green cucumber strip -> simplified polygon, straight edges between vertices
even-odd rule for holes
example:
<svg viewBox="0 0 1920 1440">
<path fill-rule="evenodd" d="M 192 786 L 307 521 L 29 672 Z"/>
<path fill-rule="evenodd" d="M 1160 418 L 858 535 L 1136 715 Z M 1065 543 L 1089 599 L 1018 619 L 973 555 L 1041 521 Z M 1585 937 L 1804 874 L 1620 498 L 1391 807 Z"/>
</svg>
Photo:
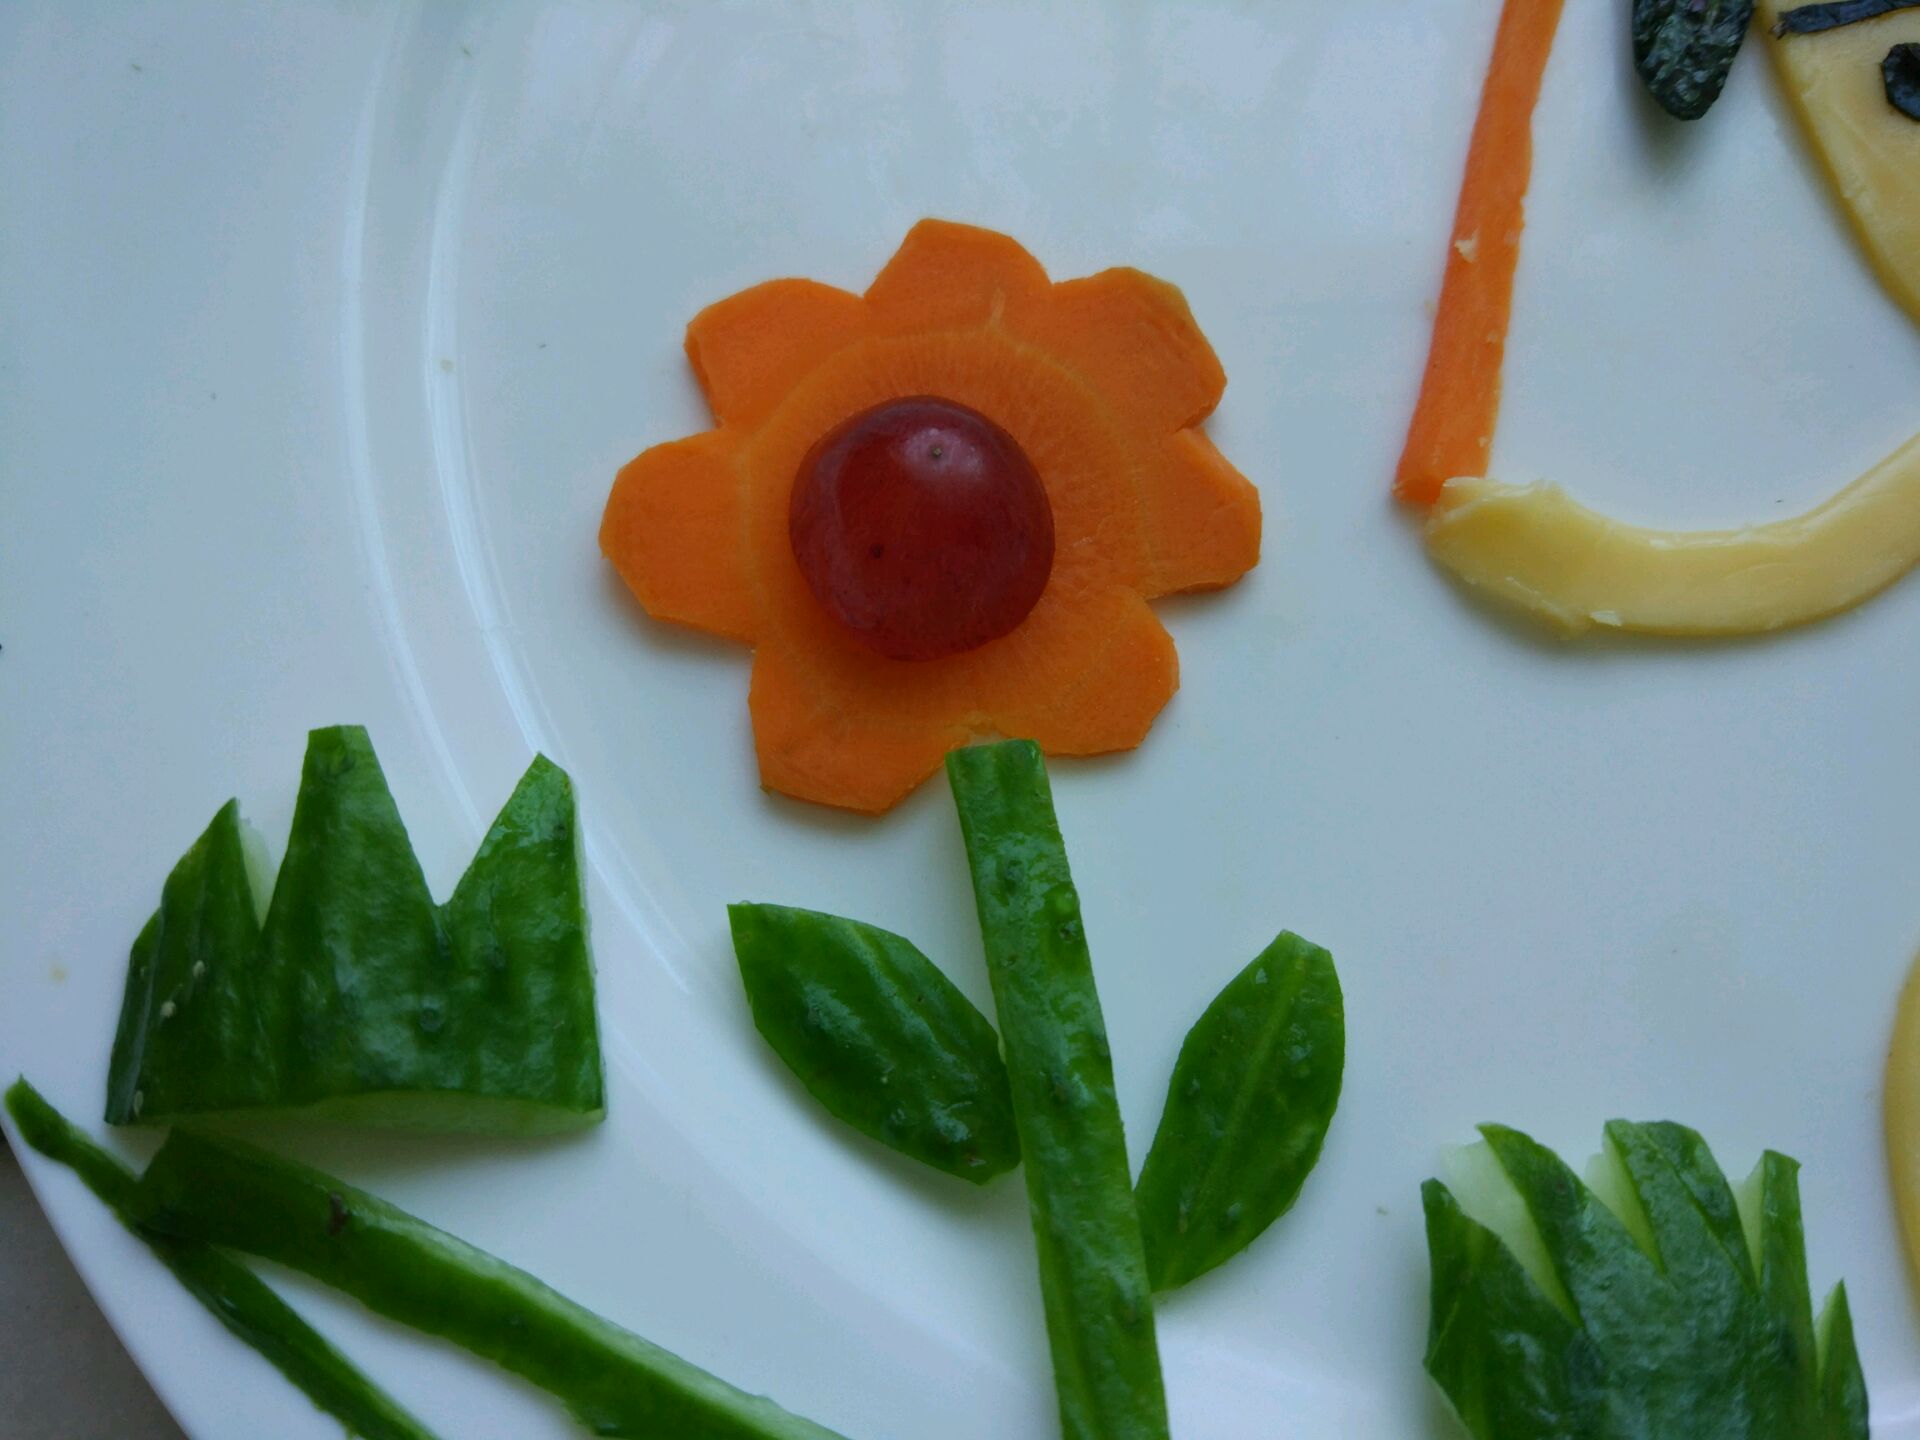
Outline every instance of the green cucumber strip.
<svg viewBox="0 0 1920 1440">
<path fill-rule="evenodd" d="M 683 1440 L 838 1440 L 832 1431 L 784 1411 L 770 1400 L 750 1395 L 568 1300 L 532 1276 L 342 1181 L 247 1144 L 175 1129 L 141 1178 L 135 1198 L 139 1222 L 164 1234 L 219 1245 L 290 1266 L 352 1296 L 375 1312 L 462 1346 L 554 1394 L 594 1435 Z"/>
<path fill-rule="evenodd" d="M 258 923 L 235 802 L 225 805 L 168 877 L 159 909 L 135 941 L 110 1068 L 105 1118 L 116 1125 L 279 1111 L 354 1123 L 512 1134 L 573 1129 L 598 1121 L 605 1103 L 570 781 L 552 762 L 537 756 L 490 829 L 447 905 L 435 906 L 368 737 L 358 726 L 312 731 L 287 849 L 263 924 Z"/>
<path fill-rule="evenodd" d="M 5 1105 L 29 1145 L 50 1159 L 68 1166 L 230 1332 L 259 1352 L 321 1409 L 364 1440 L 434 1440 L 430 1431 L 360 1371 L 244 1265 L 205 1244 L 155 1234 L 133 1222 L 129 1210 L 138 1182 L 132 1173 L 68 1122 L 22 1077 L 6 1090 Z"/>
<path fill-rule="evenodd" d="M 1756 0 L 1632 0 L 1632 50 L 1637 71 L 1650 94 L 1670 114 L 1681 120 L 1694 120 L 1705 114 L 1722 92 L 1733 63 L 1751 25 Z"/>
<path fill-rule="evenodd" d="M 1518 1196 L 1529 1235 L 1513 1249 L 1437 1180 L 1422 1187 L 1432 1269 L 1432 1310 L 1426 1366 L 1477 1440 L 1544 1440 L 1571 1435 L 1606 1440 L 1682 1435 L 1712 1440 L 1867 1440 L 1868 1405 L 1843 1286 L 1837 1287 L 1817 1321 L 1811 1305 L 1795 1162 L 1768 1151 L 1755 1173 L 1750 1219 L 1699 1135 L 1681 1125 L 1611 1122 L 1606 1128 L 1605 1189 L 1625 1213 L 1617 1213 L 1552 1153 L 1517 1131 L 1491 1125 L 1481 1129 L 1496 1166 L 1467 1169 Z M 1513 1217 L 1505 1198 L 1463 1193 L 1472 1209 Z M 1540 1254 L 1552 1272 L 1544 1286 L 1517 1257 L 1516 1249 Z"/>
<path fill-rule="evenodd" d="M 1171 1290 L 1235 1256 L 1291 1207 L 1318 1158 L 1341 1092 L 1345 1040 L 1343 998 L 1332 958 L 1326 950 L 1285 931 L 1221 991 L 1187 1035 L 1174 1069 L 1160 1123 L 1135 1190 L 1149 1281 L 1156 1291 Z"/>
<path fill-rule="evenodd" d="M 946 762 L 967 851 L 1011 1083 L 1063 1432 L 1069 1440 L 1166 1440 L 1168 1425 L 1152 1305 L 1105 1030 L 1075 891 L 1039 748 L 1027 740 L 952 751 Z"/>
<path fill-rule="evenodd" d="M 813 1096 L 832 1114 L 874 1140 L 948 1174 L 982 1184 L 1018 1164 L 1019 1147 L 1006 1071 L 993 1026 L 932 962 L 906 939 L 876 927 L 820 912 L 765 904 L 736 904 L 728 907 L 733 944 L 757 1030 Z"/>
</svg>

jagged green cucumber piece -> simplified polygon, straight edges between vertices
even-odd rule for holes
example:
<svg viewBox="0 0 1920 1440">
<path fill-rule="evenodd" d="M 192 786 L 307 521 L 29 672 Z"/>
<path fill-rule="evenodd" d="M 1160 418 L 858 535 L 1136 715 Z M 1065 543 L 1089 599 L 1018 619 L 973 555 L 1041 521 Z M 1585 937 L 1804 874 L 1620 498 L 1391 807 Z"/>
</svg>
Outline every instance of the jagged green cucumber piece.
<svg viewBox="0 0 1920 1440">
<path fill-rule="evenodd" d="M 311 732 L 287 849 L 263 923 L 258 923 L 236 802 L 228 801 L 168 877 L 160 906 L 133 946 L 109 1077 L 106 1118 L 115 1125 L 289 1111 L 327 1120 L 418 1128 L 523 1133 L 577 1129 L 603 1117 L 605 1100 L 571 785 L 564 770 L 537 756 L 490 829 L 448 903 L 435 906 L 365 730 L 345 725 Z"/>
<path fill-rule="evenodd" d="M 1673 1123 L 1607 1125 L 1607 1151 L 1597 1180 L 1612 1206 L 1542 1145 L 1505 1126 L 1483 1126 L 1487 1152 L 1463 1168 L 1471 1183 L 1458 1194 L 1436 1179 L 1422 1187 L 1433 1281 L 1427 1368 L 1477 1440 L 1666 1440 L 1868 1440 L 1868 1402 L 1843 1285 L 1836 1287 L 1817 1322 L 1811 1305 L 1795 1162 L 1771 1151 L 1762 1156 L 1743 1208 L 1699 1134 Z M 1469 1213 L 1467 1206 L 1513 1237 L 1511 1241 Z"/>
</svg>

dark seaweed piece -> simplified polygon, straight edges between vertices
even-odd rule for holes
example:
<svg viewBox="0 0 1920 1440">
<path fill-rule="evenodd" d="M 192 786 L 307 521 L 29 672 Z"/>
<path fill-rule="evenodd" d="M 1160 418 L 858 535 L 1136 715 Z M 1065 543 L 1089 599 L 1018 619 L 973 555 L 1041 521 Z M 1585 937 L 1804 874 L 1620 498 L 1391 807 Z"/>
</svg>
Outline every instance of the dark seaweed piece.
<svg viewBox="0 0 1920 1440">
<path fill-rule="evenodd" d="M 1920 43 L 1901 43 L 1891 48 L 1881 67 L 1888 101 L 1893 108 L 1914 121 L 1920 121 Z"/>
<path fill-rule="evenodd" d="M 1635 67 L 1652 97 L 1675 118 L 1689 121 L 1704 115 L 1721 93 L 1732 65 L 1751 23 L 1755 0 L 1634 0 L 1632 11 L 1632 39 Z"/>
<path fill-rule="evenodd" d="M 1903 9 L 1920 6 L 1920 0 L 1826 0 L 1826 3 L 1807 4 L 1782 13 L 1772 29 L 1774 37 L 1815 34 L 1877 17 Z"/>
</svg>

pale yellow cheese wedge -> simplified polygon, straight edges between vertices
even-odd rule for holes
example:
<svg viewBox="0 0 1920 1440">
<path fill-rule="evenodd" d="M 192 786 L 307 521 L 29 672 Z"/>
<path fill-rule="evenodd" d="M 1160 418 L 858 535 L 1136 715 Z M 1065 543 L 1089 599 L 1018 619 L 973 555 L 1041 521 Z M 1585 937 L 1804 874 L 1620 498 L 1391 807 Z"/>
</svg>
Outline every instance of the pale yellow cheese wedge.
<svg viewBox="0 0 1920 1440">
<path fill-rule="evenodd" d="M 1884 1079 L 1883 1113 L 1889 1174 L 1911 1268 L 1920 1280 L 1920 962 L 1915 962 L 1900 996 Z"/>
<path fill-rule="evenodd" d="M 1920 562 L 1920 440 L 1919 434 L 1865 475 L 1811 511 L 1772 523 L 1733 530 L 1667 531 L 1625 524 L 1582 506 L 1553 485 L 1514 486 L 1475 477 L 1449 481 L 1431 514 L 1425 539 L 1431 556 L 1463 580 L 1571 632 L 1595 626 L 1680 635 L 1722 635 L 1770 631 L 1818 619 L 1859 603 Z"/>
<path fill-rule="evenodd" d="M 1769 32 L 1784 7 L 1779 0 L 1759 0 L 1758 19 L 1765 29 L 1753 37 L 1773 58 L 1790 101 L 1880 278 L 1903 307 L 1920 320 L 1920 124 L 1895 111 L 1886 98 L 1880 63 L 1896 43 L 1920 42 L 1920 10 L 1909 9 L 1818 34 L 1774 38 Z"/>
</svg>

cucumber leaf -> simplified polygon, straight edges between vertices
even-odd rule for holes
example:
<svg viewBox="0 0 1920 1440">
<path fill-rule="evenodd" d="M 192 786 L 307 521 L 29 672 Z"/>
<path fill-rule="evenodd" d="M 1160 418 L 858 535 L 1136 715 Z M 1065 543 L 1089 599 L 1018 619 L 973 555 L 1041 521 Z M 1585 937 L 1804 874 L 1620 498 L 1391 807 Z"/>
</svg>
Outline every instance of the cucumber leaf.
<svg viewBox="0 0 1920 1440">
<path fill-rule="evenodd" d="M 1753 1214 L 1748 1218 L 1701 1137 L 1678 1124 L 1612 1122 L 1606 1127 L 1608 1192 L 1617 1196 L 1618 1214 L 1545 1147 L 1504 1126 L 1481 1129 L 1499 1174 L 1520 1199 L 1531 1234 L 1514 1246 L 1469 1215 L 1451 1189 L 1436 1179 L 1422 1187 L 1433 1282 L 1427 1368 L 1477 1440 L 1538 1440 L 1575 1435 L 1591 1440 L 1640 1440 L 1679 1435 L 1705 1440 L 1868 1440 L 1867 1400 L 1843 1285 L 1836 1288 L 1816 1322 L 1811 1306 L 1795 1162 L 1768 1151 L 1749 1183 Z M 1541 1254 L 1550 1272 L 1539 1276 L 1519 1256 Z"/>
<path fill-rule="evenodd" d="M 729 906 L 733 943 L 756 1026 L 774 1051 L 828 1111 L 876 1141 L 949 1174 L 980 1184 L 1015 1167 L 1020 1154 L 1007 1073 L 992 1024 L 923 953 L 902 937 L 876 927 L 820 912 L 759 903 Z"/>
<path fill-rule="evenodd" d="M 578 1128 L 604 1115 L 604 1091 L 570 781 L 552 762 L 537 756 L 491 828 L 448 905 L 436 908 L 368 737 L 359 726 L 312 731 L 286 853 L 263 923 L 257 923 L 236 803 L 229 800 L 167 878 L 160 907 L 134 943 L 109 1075 L 106 1119 L 115 1125 L 287 1110 L 330 1120 L 420 1128 L 522 1133 Z"/>
<path fill-rule="evenodd" d="M 1342 992 L 1330 953 L 1286 931 L 1221 990 L 1188 1034 L 1173 1070 L 1163 1114 L 1135 1191 L 1150 1282 L 1157 1292 L 1173 1289 L 1236 1255 L 1290 1208 L 1316 1162 L 1337 1105 L 1343 1076 L 1345 1034 Z"/>
</svg>

